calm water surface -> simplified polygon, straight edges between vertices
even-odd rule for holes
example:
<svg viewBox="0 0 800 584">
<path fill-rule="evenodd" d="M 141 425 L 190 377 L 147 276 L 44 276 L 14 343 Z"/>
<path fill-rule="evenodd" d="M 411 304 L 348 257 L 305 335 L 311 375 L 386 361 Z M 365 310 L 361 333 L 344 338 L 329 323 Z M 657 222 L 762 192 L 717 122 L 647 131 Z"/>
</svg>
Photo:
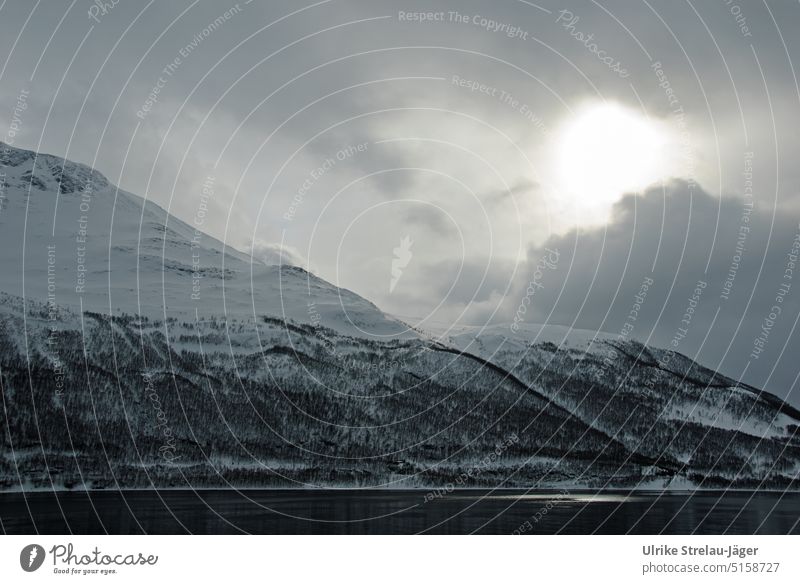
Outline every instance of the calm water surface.
<svg viewBox="0 0 800 584">
<path fill-rule="evenodd" d="M 441 534 L 512 534 L 515 530 L 537 534 L 613 534 L 634 533 L 773 534 L 800 533 L 800 493 L 738 492 L 665 493 L 653 492 L 591 492 L 455 491 L 443 496 L 433 496 L 430 491 L 348 490 L 252 490 L 242 491 L 208 490 L 199 491 L 167 490 L 163 491 L 112 491 L 53 493 L 0 493 L 0 526 L 5 533 L 80 534 L 171 534 L 175 533 L 352 534 L 436 533 Z"/>
</svg>

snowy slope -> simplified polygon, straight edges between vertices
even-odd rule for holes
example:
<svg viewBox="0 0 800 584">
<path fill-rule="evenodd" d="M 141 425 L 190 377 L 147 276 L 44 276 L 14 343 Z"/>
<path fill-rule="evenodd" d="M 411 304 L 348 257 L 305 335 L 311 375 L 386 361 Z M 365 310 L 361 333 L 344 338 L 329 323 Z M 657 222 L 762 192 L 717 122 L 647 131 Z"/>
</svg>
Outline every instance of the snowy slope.
<svg viewBox="0 0 800 584">
<path fill-rule="evenodd" d="M 90 168 L 56 157 L 10 147 L 0 142 L 0 166 L 5 174 L 0 222 L 0 290 L 25 298 L 54 301 L 58 305 L 104 313 L 141 314 L 156 318 L 190 318 L 221 314 L 236 318 L 271 316 L 309 324 L 312 311 L 319 315 L 319 324 L 347 335 L 363 337 L 414 337 L 403 323 L 383 314 L 377 307 L 354 293 L 336 287 L 297 267 L 266 266 L 168 214 L 157 205 L 113 186 L 104 176 Z"/>
</svg>

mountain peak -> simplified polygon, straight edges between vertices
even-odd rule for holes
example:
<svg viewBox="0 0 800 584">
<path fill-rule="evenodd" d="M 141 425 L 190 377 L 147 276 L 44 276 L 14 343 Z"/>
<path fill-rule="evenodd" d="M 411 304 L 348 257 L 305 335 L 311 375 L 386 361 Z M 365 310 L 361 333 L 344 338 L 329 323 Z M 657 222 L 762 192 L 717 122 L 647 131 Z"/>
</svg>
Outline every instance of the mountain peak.
<svg viewBox="0 0 800 584">
<path fill-rule="evenodd" d="M 57 156 L 19 148 L 0 142 L 0 166 L 17 169 L 17 179 L 27 188 L 35 188 L 42 191 L 58 189 L 61 194 L 69 194 L 90 189 L 94 191 L 108 187 L 110 183 L 104 175 L 87 165 L 73 162 Z"/>
<path fill-rule="evenodd" d="M 153 202 L 121 190 L 114 196 L 97 196 L 114 188 L 103 175 L 90 167 L 58 157 L 0 144 L 0 163 L 6 195 L 0 215 L 0 266 L 25 265 L 25 289 L 13 269 L 0 279 L 0 291 L 32 299 L 57 298 L 58 305 L 72 309 L 146 315 L 151 317 L 202 318 L 221 315 L 233 319 L 249 319 L 255 314 L 308 323 L 313 315 L 322 325 L 346 335 L 385 338 L 416 338 L 406 325 L 384 314 L 380 309 L 363 297 L 334 285 L 298 267 L 263 265 L 242 253 L 173 216 Z"/>
</svg>

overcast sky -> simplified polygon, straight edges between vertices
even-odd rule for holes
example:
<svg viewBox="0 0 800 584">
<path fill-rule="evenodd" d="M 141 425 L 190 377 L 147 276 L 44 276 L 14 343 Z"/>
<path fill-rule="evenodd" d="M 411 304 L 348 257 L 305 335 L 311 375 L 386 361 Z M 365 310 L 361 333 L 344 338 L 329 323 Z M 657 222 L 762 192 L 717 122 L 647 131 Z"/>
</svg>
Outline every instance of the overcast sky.
<svg viewBox="0 0 800 584">
<path fill-rule="evenodd" d="M 687 328 L 676 348 L 708 365 L 800 403 L 795 389 L 799 284 L 785 276 L 800 217 L 799 92 L 793 64 L 800 56 L 800 7 L 797 2 L 689 1 L 454 2 L 324 1 L 316 3 L 122 0 L 103 9 L 88 0 L 53 2 L 9 0 L 0 4 L 0 140 L 14 125 L 13 143 L 93 165 L 122 188 L 153 200 L 188 222 L 197 211 L 203 182 L 213 175 L 215 188 L 206 225 L 209 234 L 269 261 L 295 262 L 399 315 L 473 324 L 511 321 L 532 279 L 541 283 L 525 319 L 619 333 L 645 277 L 654 279 L 632 335 L 667 347 L 680 328 Z M 661 182 L 607 199 L 591 191 L 576 199 L 564 195 L 558 157 L 568 125 L 586 110 L 610 102 L 634 113 L 664 136 Z M 792 284 L 758 357 L 751 356 L 783 282 Z M 699 281 L 705 284 L 688 328 L 680 324 Z M 636 173 L 637 158 L 610 161 L 619 177 Z M 559 251 L 558 262 L 533 276 L 546 248 Z M 392 259 L 405 255 L 400 277 L 392 284 Z M 626 131 L 607 136 L 612 156 Z M 745 224 L 748 228 L 739 262 L 736 247 Z M 29 107 L 14 118 L 20 94 Z M 422 22 L 410 14 L 434 12 Z M 752 167 L 752 194 L 745 181 Z"/>
</svg>

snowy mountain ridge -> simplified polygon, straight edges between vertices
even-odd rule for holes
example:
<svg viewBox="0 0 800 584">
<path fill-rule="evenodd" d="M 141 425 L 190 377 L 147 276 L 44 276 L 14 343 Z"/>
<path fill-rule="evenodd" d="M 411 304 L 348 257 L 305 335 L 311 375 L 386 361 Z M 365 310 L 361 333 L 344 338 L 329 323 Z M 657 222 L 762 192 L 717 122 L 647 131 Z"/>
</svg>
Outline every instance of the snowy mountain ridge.
<svg viewBox="0 0 800 584">
<path fill-rule="evenodd" d="M 667 361 L 662 350 L 602 334 L 554 326 L 526 325 L 513 335 L 506 326 L 452 327 L 425 322 L 418 331 L 362 298 L 295 267 L 266 266 L 181 222 L 153 203 L 117 189 L 92 168 L 0 144 L 1 189 L 0 236 L 0 385 L 4 401 L 0 488 L 105 488 L 115 486 L 442 486 L 467 476 L 465 486 L 722 487 L 797 488 L 800 465 L 800 412 L 775 396 L 710 371 L 677 352 Z M 487 452 L 498 452 L 489 466 L 482 464 Z"/>
<path fill-rule="evenodd" d="M 0 143 L 0 163 L 3 169 L 3 206 L 0 215 L 0 265 L 16 267 L 0 277 L 0 291 L 33 299 L 54 299 L 57 305 L 100 312 L 139 314 L 160 318 L 226 314 L 237 319 L 265 315 L 308 323 L 311 301 L 325 326 L 344 334 L 362 336 L 415 337 L 404 324 L 383 314 L 375 305 L 349 291 L 336 287 L 298 267 L 266 265 L 172 216 L 156 204 L 114 187 L 102 174 L 85 166 L 52 156 L 19 149 Z"/>
</svg>

